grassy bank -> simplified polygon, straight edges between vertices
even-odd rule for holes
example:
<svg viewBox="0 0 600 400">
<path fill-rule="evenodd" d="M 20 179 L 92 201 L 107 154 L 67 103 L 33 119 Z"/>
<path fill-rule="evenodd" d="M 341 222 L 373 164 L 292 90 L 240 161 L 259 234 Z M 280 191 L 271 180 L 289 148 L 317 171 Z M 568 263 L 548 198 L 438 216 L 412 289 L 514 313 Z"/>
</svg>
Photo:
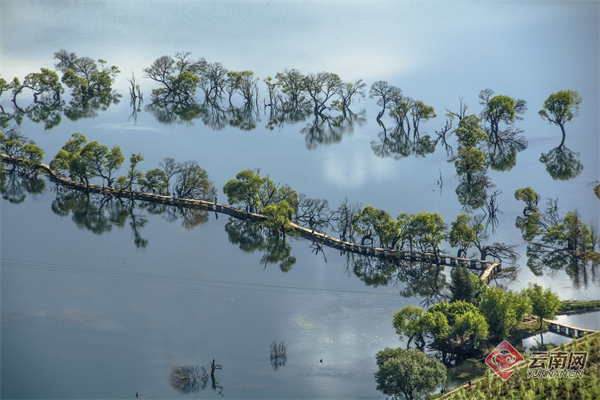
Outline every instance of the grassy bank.
<svg viewBox="0 0 600 400">
<path fill-rule="evenodd" d="M 566 301 L 561 301 L 561 305 L 556 314 L 558 315 L 575 314 L 590 312 L 600 310 L 600 300 L 584 301 L 568 300 L 564 300 Z"/>
<path fill-rule="evenodd" d="M 505 400 L 522 399 L 526 400 L 545 399 L 555 400 L 560 399 L 569 400 L 574 399 L 591 400 L 600 398 L 600 364 L 599 360 L 600 332 L 578 339 L 560 347 L 560 351 L 587 351 L 588 355 L 583 377 L 579 378 L 528 378 L 527 374 L 529 362 L 529 355 L 523 354 L 526 360 L 510 378 L 504 381 L 494 374 L 491 370 L 487 370 L 485 376 L 473 381 L 471 386 L 465 385 L 440 398 L 458 400 L 492 399 Z"/>
</svg>

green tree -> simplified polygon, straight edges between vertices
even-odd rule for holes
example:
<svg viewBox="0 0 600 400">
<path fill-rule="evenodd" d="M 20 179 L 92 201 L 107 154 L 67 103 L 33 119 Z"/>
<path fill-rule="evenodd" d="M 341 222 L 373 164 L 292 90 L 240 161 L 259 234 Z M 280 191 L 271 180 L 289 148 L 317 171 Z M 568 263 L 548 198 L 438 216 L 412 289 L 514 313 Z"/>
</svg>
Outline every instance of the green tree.
<svg viewBox="0 0 600 400">
<path fill-rule="evenodd" d="M 412 216 L 408 227 L 412 252 L 412 246 L 416 246 L 417 250 L 424 253 L 431 253 L 439 256 L 439 247 L 445 238 L 446 225 L 441 217 L 438 213 L 431 213 L 421 212 Z"/>
<path fill-rule="evenodd" d="M 237 91 L 239 91 L 246 104 L 251 104 L 256 95 L 258 97 L 258 90 L 257 86 L 258 78 L 255 77 L 253 71 L 241 71 L 239 72 L 231 71 L 227 73 L 226 83 L 227 82 L 226 90 L 229 95 L 229 101 L 231 104 L 231 96 Z"/>
<path fill-rule="evenodd" d="M 485 169 L 485 162 L 486 160 L 483 151 L 473 147 L 462 147 L 458 149 L 457 157 L 455 164 L 456 170 L 458 175 L 466 174 L 468 180 L 474 174 L 478 172 L 483 172 Z"/>
<path fill-rule="evenodd" d="M 77 132 L 71 135 L 71 140 L 67 141 L 51 162 L 50 167 L 62 173 L 68 172 L 71 180 L 78 180 L 89 185 L 89 180 L 94 176 L 94 172 L 89 167 L 89 163 L 81 155 L 83 148 L 87 143 L 87 138 L 82 134 Z"/>
<path fill-rule="evenodd" d="M 159 194 L 168 194 L 169 184 L 165 172 L 159 168 L 155 169 L 149 170 L 138 180 L 141 187 L 143 191 L 148 192 L 152 191 L 153 193 L 157 190 Z"/>
<path fill-rule="evenodd" d="M 422 308 L 409 305 L 404 307 L 399 311 L 394 314 L 393 321 L 393 325 L 397 333 L 402 338 L 404 335 L 408 340 L 405 348 L 409 349 L 412 341 L 415 340 L 416 347 L 422 350 L 426 343 L 424 337 L 428 327 L 424 318 L 423 320 L 424 311 Z"/>
<path fill-rule="evenodd" d="M 94 60 L 88 57 L 78 57 L 74 54 L 62 49 L 54 53 L 54 57 L 59 62 L 54 66 L 63 73 L 62 82 L 70 88 L 74 89 L 75 93 L 83 95 L 93 95 L 97 93 L 109 93 L 118 73 L 120 72 L 117 66 L 105 67 L 106 61 L 99 59 L 100 69 Z"/>
<path fill-rule="evenodd" d="M 184 198 L 213 201 L 216 193 L 216 190 L 209 179 L 208 174 L 204 169 L 198 166 L 197 162 L 193 161 L 186 161 L 180 165 L 179 172 L 174 187 L 175 194 L 180 198 Z"/>
<path fill-rule="evenodd" d="M 467 354 L 472 353 L 479 348 L 481 344 L 488 336 L 488 325 L 484 317 L 475 305 L 462 301 L 457 301 L 450 303 L 443 301 L 434 305 L 429 308 L 427 314 L 434 316 L 438 313 L 444 315 L 447 320 L 448 328 L 444 326 L 443 319 L 436 317 L 439 322 L 435 325 L 442 328 L 432 329 L 430 326 L 430 331 L 434 338 L 433 347 L 445 353 L 448 352 L 456 354 Z"/>
<path fill-rule="evenodd" d="M 331 73 L 321 72 L 316 74 L 312 73 L 307 75 L 304 79 L 304 83 L 303 85 L 306 92 L 312 100 L 314 107 L 313 112 L 317 114 L 321 113 L 327 106 L 327 102 L 335 95 L 339 95 L 344 84 L 338 75 Z"/>
<path fill-rule="evenodd" d="M 16 102 L 17 95 L 21 93 L 23 89 L 30 89 L 33 93 L 34 101 L 37 102 L 39 96 L 45 93 L 49 93 L 55 99 L 59 99 L 61 93 L 65 93 L 57 74 L 55 72 L 45 68 L 41 68 L 40 73 L 31 73 L 27 75 L 22 84 L 16 77 L 10 85 L 12 87 L 13 101 Z"/>
<path fill-rule="evenodd" d="M 37 185 L 36 181 L 29 179 L 38 174 L 36 167 L 42 162 L 44 155 L 43 150 L 32 140 L 21 134 L 18 126 L 8 130 L 5 136 L 0 130 L 0 153 L 13 157 L 20 160 L 19 167 L 24 175 L 26 185 L 33 182 Z M 17 160 L 13 164 L 13 172 L 17 167 Z M 4 171 L 2 163 L 2 169 L 0 172 Z"/>
<path fill-rule="evenodd" d="M 530 186 L 525 188 L 517 189 L 514 194 L 515 199 L 524 201 L 527 204 L 523 211 L 523 215 L 526 216 L 530 215 L 532 213 L 540 211 L 537 206 L 540 199 L 540 197 Z"/>
<path fill-rule="evenodd" d="M 410 114 L 412 115 L 413 123 L 413 127 L 416 135 L 418 133 L 420 121 L 425 120 L 427 121 L 431 119 L 436 117 L 433 106 L 427 106 L 424 102 L 420 100 L 412 101 Z"/>
<path fill-rule="evenodd" d="M 473 217 L 463 212 L 462 214 L 458 215 L 456 221 L 451 222 L 451 228 L 448 234 L 448 239 L 451 246 L 459 248 L 457 256 L 460 257 L 466 257 L 468 248 L 470 248 L 476 240 L 477 236 L 475 230 L 468 224 L 473 221 Z"/>
<path fill-rule="evenodd" d="M 260 200 L 258 194 L 263 183 L 262 178 L 257 174 L 250 170 L 245 170 L 238 173 L 235 178 L 228 181 L 222 190 L 228 198 L 229 205 L 244 204 L 248 206 L 250 211 L 252 212 L 257 210 Z"/>
<path fill-rule="evenodd" d="M 290 219 L 294 213 L 294 209 L 287 203 L 288 202 L 284 200 L 275 204 L 271 204 L 263 209 L 263 214 L 268 217 L 268 220 L 264 221 L 263 225 L 275 231 L 285 232 L 285 227 L 291 222 Z"/>
<path fill-rule="evenodd" d="M 377 390 L 394 399 L 417 400 L 425 400 L 437 387 L 445 382 L 447 371 L 445 366 L 436 359 L 429 356 L 419 350 L 396 348 L 398 349 L 386 348 L 376 354 L 376 362 L 379 370 L 375 373 L 375 377 L 377 384 Z"/>
<path fill-rule="evenodd" d="M 475 115 L 467 115 L 459 121 L 458 127 L 455 131 L 459 145 L 459 147 L 476 147 L 480 142 L 489 140 L 488 135 L 480 128 L 479 123 L 482 121 Z"/>
<path fill-rule="evenodd" d="M 378 237 L 381 248 L 394 248 L 401 237 L 403 232 L 399 224 L 392 218 L 390 214 L 383 210 L 376 209 L 372 206 L 368 206 L 363 209 L 361 213 L 355 215 L 352 221 L 353 227 L 358 234 L 362 236 L 362 245 L 368 239 L 373 239 L 373 236 Z"/>
<path fill-rule="evenodd" d="M 579 106 L 581 104 L 582 100 L 578 92 L 571 90 L 562 90 L 552 94 L 544 101 L 543 108 L 538 113 L 542 119 L 560 126 L 563 136 L 561 144 L 563 146 L 566 135 L 564 127 L 564 123 L 571 121 L 574 117 L 578 116 Z"/>
<path fill-rule="evenodd" d="M 305 100 L 305 96 L 303 94 L 305 90 L 305 76 L 295 69 L 289 70 L 286 69 L 282 72 L 276 74 L 275 78 L 277 79 L 276 86 L 281 88 L 282 92 L 288 96 L 288 100 L 296 105 L 301 103 Z"/>
<path fill-rule="evenodd" d="M 140 179 L 144 176 L 142 172 L 137 169 L 137 165 L 145 158 L 140 154 L 132 154 L 130 158 L 130 165 L 126 175 L 118 178 L 116 183 L 116 187 L 121 190 L 127 190 L 131 192 L 133 191 L 133 185 L 138 184 Z"/>
<path fill-rule="evenodd" d="M 243 204 L 247 206 L 251 212 L 261 212 L 267 206 L 281 202 L 285 200 L 293 210 L 297 210 L 299 202 L 297 193 L 287 185 L 275 185 L 268 176 L 262 177 L 250 170 L 245 170 L 238 173 L 235 178 L 227 182 L 223 189 L 224 193 L 227 195 L 229 204 Z"/>
<path fill-rule="evenodd" d="M 540 286 L 535 284 L 530 284 L 526 290 L 526 294 L 531 303 L 533 315 L 538 316 L 540 323 L 540 330 L 543 325 L 543 319 L 553 319 L 561 303 L 558 295 L 549 288 L 545 290 Z"/>
<path fill-rule="evenodd" d="M 519 322 L 522 321 L 523 315 L 531 310 L 531 303 L 524 291 L 519 293 L 511 290 L 505 291 L 500 288 L 490 288 L 483 293 L 479 308 L 486 319 L 491 337 L 499 341 L 507 339 L 511 328 Z"/>
<path fill-rule="evenodd" d="M 189 58 L 191 52 L 179 52 L 173 57 L 167 56 L 163 56 L 155 60 L 149 68 L 143 68 L 144 76 L 150 78 L 164 87 L 153 89 L 152 93 L 154 100 L 179 101 L 189 100 L 195 93 L 197 86 L 201 84 L 202 76 L 206 71 L 208 63 L 202 58 L 195 61 Z"/>
<path fill-rule="evenodd" d="M 84 163 L 87 163 L 87 168 L 97 176 L 103 178 L 103 184 L 105 179 L 108 187 L 112 187 L 114 179 L 111 175 L 121 167 L 125 159 L 119 146 L 113 146 L 113 148 L 109 150 L 107 146 L 100 145 L 95 141 L 86 144 L 82 149 L 80 153 Z"/>
<path fill-rule="evenodd" d="M 490 140 L 494 139 L 496 141 L 512 130 L 512 126 L 517 119 L 522 119 L 521 115 L 527 110 L 526 101 L 522 100 L 515 100 L 509 96 L 505 95 L 499 95 L 492 97 L 494 92 L 490 89 L 486 89 L 479 92 L 480 103 L 484 108 L 479 116 L 490 125 L 486 130 Z M 499 125 L 501 122 L 507 125 L 507 128 L 503 131 L 500 130 Z"/>
<path fill-rule="evenodd" d="M 451 275 L 451 282 L 449 286 L 451 294 L 451 302 L 459 301 L 463 301 L 477 305 L 479 304 L 481 297 L 487 290 L 485 283 L 474 274 L 470 273 L 464 265 L 462 265 L 452 268 Z"/>
<path fill-rule="evenodd" d="M 591 249 L 593 244 L 591 230 L 585 223 L 580 220 L 578 212 L 567 211 L 564 218 L 560 221 L 549 226 L 545 231 L 541 239 L 542 243 L 550 245 L 556 248 L 563 249 L 576 256 L 583 257 L 588 250 Z"/>
</svg>

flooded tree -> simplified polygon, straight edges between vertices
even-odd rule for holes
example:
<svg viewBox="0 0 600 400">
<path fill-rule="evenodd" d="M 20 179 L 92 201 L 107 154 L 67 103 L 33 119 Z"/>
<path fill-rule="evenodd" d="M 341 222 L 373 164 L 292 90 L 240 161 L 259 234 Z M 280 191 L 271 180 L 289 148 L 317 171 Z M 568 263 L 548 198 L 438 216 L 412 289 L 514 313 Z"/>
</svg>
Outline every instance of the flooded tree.
<svg viewBox="0 0 600 400">
<path fill-rule="evenodd" d="M 218 102 L 223 99 L 223 95 L 225 91 L 227 83 L 227 76 L 228 70 L 219 62 L 206 64 L 204 71 L 200 78 L 199 86 L 204 91 L 205 97 L 205 101 Z"/>
<path fill-rule="evenodd" d="M 250 170 L 244 170 L 237 174 L 235 179 L 229 180 L 224 187 L 223 191 L 228 198 L 229 204 L 247 206 L 250 212 L 259 212 L 269 205 L 278 203 L 285 200 L 292 209 L 297 209 L 298 205 L 298 194 L 287 185 L 275 184 L 268 176 L 262 177 L 256 173 Z"/>
<path fill-rule="evenodd" d="M 137 165 L 145 159 L 140 153 L 137 154 L 133 153 L 130 158 L 130 162 L 129 167 L 125 176 L 121 176 L 117 179 L 116 186 L 117 189 L 126 191 L 133 192 L 135 184 L 139 184 L 139 180 L 143 178 L 143 174 L 139 169 L 138 171 Z"/>
<path fill-rule="evenodd" d="M 117 66 L 105 67 L 106 61 L 99 59 L 100 69 L 94 60 L 88 57 L 77 57 L 75 53 L 70 53 L 63 49 L 54 53 L 54 57 L 59 62 L 54 66 L 63 73 L 62 82 L 70 88 L 74 90 L 74 94 L 93 96 L 94 94 L 110 92 L 116 76 L 120 72 Z"/>
<path fill-rule="evenodd" d="M 196 161 L 187 161 L 180 164 L 178 169 L 179 171 L 174 186 L 174 192 L 177 197 L 200 200 L 214 200 L 214 197 L 216 190 L 209 179 L 207 172 L 198 165 Z"/>
<path fill-rule="evenodd" d="M 312 101 L 314 106 L 313 110 L 314 114 L 321 114 L 327 107 L 327 102 L 334 96 L 340 94 L 343 86 L 343 82 L 338 75 L 332 73 L 322 72 L 317 73 L 309 73 L 304 79 L 304 89 Z"/>
<path fill-rule="evenodd" d="M 371 85 L 369 93 L 369 98 L 377 98 L 377 103 L 382 109 L 377 116 L 377 120 L 380 120 L 383 115 L 385 114 L 386 110 L 397 104 L 401 103 L 402 95 L 402 90 L 390 84 L 386 81 L 377 81 Z"/>
<path fill-rule="evenodd" d="M 174 101 L 180 102 L 190 99 L 195 93 L 197 87 L 201 80 L 200 76 L 204 73 L 208 65 L 204 58 L 193 60 L 189 57 L 191 52 L 178 52 L 175 57 L 167 56 L 163 56 L 155 60 L 149 68 L 143 68 L 144 76 L 162 85 L 162 87 L 157 89 L 152 89 L 152 94 L 153 100 Z"/>
<path fill-rule="evenodd" d="M 297 70 L 296 69 L 288 70 L 287 69 L 282 72 L 278 72 L 275 77 L 277 79 L 276 83 L 276 87 L 281 89 L 282 92 L 286 95 L 289 102 L 296 105 L 303 103 L 305 100 L 304 92 L 305 88 L 306 77 Z"/>
<path fill-rule="evenodd" d="M 37 175 L 36 166 L 40 164 L 43 159 L 44 152 L 33 140 L 29 139 L 26 135 L 22 134 L 18 126 L 15 126 L 4 132 L 0 131 L 0 153 L 4 154 L 13 158 L 10 162 L 14 171 L 19 164 L 20 174 L 27 176 L 32 176 Z"/>
<path fill-rule="evenodd" d="M 44 94 L 48 95 L 54 100 L 60 100 L 60 96 L 64 91 L 57 73 L 42 67 L 39 73 L 31 73 L 26 75 L 22 83 L 15 77 L 11 84 L 3 86 L 12 89 L 13 98 L 12 101 L 16 104 L 18 95 L 25 89 L 29 89 L 33 94 L 34 102 L 38 102 Z"/>
<path fill-rule="evenodd" d="M 225 91 L 229 94 L 229 102 L 231 105 L 231 97 L 235 92 L 239 92 L 244 101 L 244 104 L 250 105 L 256 102 L 258 98 L 258 88 L 257 83 L 259 79 L 255 76 L 253 71 L 242 71 L 238 72 L 234 71 L 229 71 L 227 74 Z"/>
<path fill-rule="evenodd" d="M 561 145 L 564 143 L 566 135 L 564 127 L 564 123 L 571 121 L 574 117 L 578 116 L 579 109 L 582 99 L 578 92 L 571 90 L 562 90 L 552 94 L 544 101 L 543 108 L 538 113 L 542 119 L 560 126 L 562 133 L 562 140 Z"/>
<path fill-rule="evenodd" d="M 493 96 L 494 92 L 490 89 L 486 89 L 479 92 L 480 104 L 484 107 L 479 116 L 485 124 L 484 129 L 488 136 L 487 145 L 487 156 L 491 169 L 502 171 L 510 170 L 516 163 L 516 157 L 517 153 L 527 148 L 527 141 L 520 135 L 523 131 L 514 126 L 515 122 L 523 119 L 521 115 L 527 110 L 526 101 L 521 99 L 515 100 L 509 96 L 503 95 Z M 505 125 L 501 130 L 500 123 Z"/>
<path fill-rule="evenodd" d="M 345 113 L 349 111 L 351 105 L 356 97 L 359 98 L 364 98 L 366 85 L 362 80 L 363 79 L 359 79 L 354 82 L 347 82 L 342 85 L 339 93 L 340 99 L 338 100 L 340 109 Z M 333 103 L 335 104 L 335 99 Z"/>
<path fill-rule="evenodd" d="M 81 150 L 80 155 L 87 167 L 95 176 L 100 176 L 103 180 L 103 185 L 105 179 L 107 187 L 111 187 L 115 178 L 112 177 L 112 174 L 121 167 L 125 159 L 119 146 L 115 145 L 109 150 L 108 146 L 101 145 L 95 141 L 86 144 Z"/>
</svg>

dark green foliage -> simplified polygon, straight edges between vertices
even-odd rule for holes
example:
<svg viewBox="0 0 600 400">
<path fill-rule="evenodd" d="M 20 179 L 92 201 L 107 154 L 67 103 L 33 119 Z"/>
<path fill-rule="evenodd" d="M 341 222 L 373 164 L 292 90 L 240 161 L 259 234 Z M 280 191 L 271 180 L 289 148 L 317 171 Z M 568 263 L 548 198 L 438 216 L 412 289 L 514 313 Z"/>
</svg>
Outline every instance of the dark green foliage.
<svg viewBox="0 0 600 400">
<path fill-rule="evenodd" d="M 485 284 L 477 275 L 470 273 L 464 265 L 463 265 L 452 268 L 451 274 L 451 283 L 449 287 L 452 297 L 451 302 L 460 301 L 464 301 L 473 304 L 477 306 L 483 294 L 487 288 Z"/>
<path fill-rule="evenodd" d="M 523 315 L 531 311 L 531 303 L 524 290 L 519 293 L 511 290 L 505 291 L 500 288 L 489 288 L 482 294 L 479 308 L 488 323 L 490 337 L 498 341 L 506 340 L 508 338 L 510 329 L 515 325 L 523 320 Z"/>
<path fill-rule="evenodd" d="M 376 358 L 378 370 L 375 374 L 375 378 L 377 383 L 377 389 L 386 395 L 396 399 L 414 400 L 421 399 L 426 399 L 431 392 L 446 380 L 446 368 L 436 359 L 430 357 L 418 350 L 397 348 L 397 349 L 387 348 L 377 353 Z"/>
</svg>

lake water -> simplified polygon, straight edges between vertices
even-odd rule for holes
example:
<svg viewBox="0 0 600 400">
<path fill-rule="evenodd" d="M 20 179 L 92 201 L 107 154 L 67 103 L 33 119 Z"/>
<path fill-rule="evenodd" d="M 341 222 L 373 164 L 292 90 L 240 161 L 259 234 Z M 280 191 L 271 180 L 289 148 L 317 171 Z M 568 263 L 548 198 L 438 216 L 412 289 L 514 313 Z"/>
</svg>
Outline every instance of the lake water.
<svg viewBox="0 0 600 400">
<path fill-rule="evenodd" d="M 392 213 L 438 212 L 448 225 L 463 210 L 455 192 L 460 181 L 442 146 L 425 156 L 381 157 L 375 153 L 383 129 L 374 121 L 379 109 L 374 99 L 365 98 L 351 108 L 360 116 L 351 129 L 310 136 L 304 128 L 313 124 L 314 116 L 270 129 L 261 104 L 267 89 L 260 83 L 261 105 L 254 129 L 243 131 L 227 123 L 216 130 L 206 117 L 164 124 L 149 110 L 151 89 L 156 87 L 141 71 L 159 57 L 185 50 L 232 70 L 253 70 L 260 79 L 294 67 L 302 72 L 333 71 L 346 81 L 362 79 L 369 85 L 383 79 L 403 89 L 404 94 L 434 106 L 438 117 L 421 124 L 421 137 L 443 128 L 445 109 L 458 111 L 460 95 L 469 106 L 468 113 L 479 113 L 478 94 L 486 88 L 527 101 L 528 110 L 518 125 L 529 146 L 517 154 L 516 166 L 507 171 L 488 170 L 489 179 L 500 189 L 498 227 L 489 240 L 517 245 L 520 254 L 518 280 L 501 283 L 516 290 L 534 282 L 553 289 L 564 299 L 599 299 L 598 281 L 592 269 L 577 282 L 562 270 L 536 277 L 527 267 L 526 245 L 514 223 L 524 206 L 513 197 L 514 190 L 531 185 L 545 199 L 559 199 L 559 213 L 578 209 L 584 222 L 599 224 L 598 202 L 589 183 L 599 179 L 598 73 L 598 3 L 525 3 L 521 4 L 435 3 L 153 2 L 53 2 L 3 1 L 0 5 L 2 29 L 1 77 L 8 81 L 54 65 L 53 53 L 62 48 L 119 66 L 121 72 L 113 87 L 123 96 L 120 102 L 87 117 L 71 120 L 62 112 L 60 123 L 48 130 L 25 115 L 20 130 L 43 147 L 47 164 L 75 131 L 106 145 L 120 144 L 124 154 L 143 153 L 142 170 L 155 168 L 164 157 L 198 161 L 219 189 L 219 202 L 227 201 L 221 187 L 243 169 L 256 169 L 312 198 L 327 198 L 333 209 L 346 198 Z M 174 221 L 138 204 L 121 225 L 115 222 L 101 234 L 93 233 L 91 221 L 53 212 L 53 201 L 62 195 L 48 182 L 40 195 L 28 194 L 21 204 L 1 200 L 1 398 L 133 398 L 136 392 L 153 398 L 194 397 L 172 388 L 168 378 L 173 367 L 191 365 L 207 368 L 213 359 L 224 367 L 215 374 L 220 387 L 200 389 L 199 396 L 239 398 L 384 398 L 375 388 L 375 354 L 386 346 L 403 346 L 392 326 L 392 314 L 408 304 L 422 304 L 423 296 L 404 297 L 399 294 L 411 284 L 369 286 L 359 279 L 336 250 L 316 254 L 309 241 L 287 238 L 295 262 L 287 272 L 262 260 L 266 250 L 244 251 L 226 230 L 234 225 L 225 215 L 208 214 L 205 222 L 188 230 L 181 215 Z M 537 114 L 548 94 L 565 89 L 577 90 L 583 98 L 579 116 L 566 125 L 566 147 L 579 154 L 583 172 L 570 180 L 554 180 L 538 158 L 561 143 L 560 129 L 541 120 Z M 146 100 L 135 118 L 129 105 L 127 77 L 134 71 Z M 287 363 L 275 369 L 269 358 L 272 341 L 287 345 Z M 15 113 L 7 92 L 0 99 L 6 114 Z M 382 120 L 389 131 L 394 125 L 388 115 Z M 448 141 L 456 150 L 456 140 L 452 135 Z"/>
</svg>

